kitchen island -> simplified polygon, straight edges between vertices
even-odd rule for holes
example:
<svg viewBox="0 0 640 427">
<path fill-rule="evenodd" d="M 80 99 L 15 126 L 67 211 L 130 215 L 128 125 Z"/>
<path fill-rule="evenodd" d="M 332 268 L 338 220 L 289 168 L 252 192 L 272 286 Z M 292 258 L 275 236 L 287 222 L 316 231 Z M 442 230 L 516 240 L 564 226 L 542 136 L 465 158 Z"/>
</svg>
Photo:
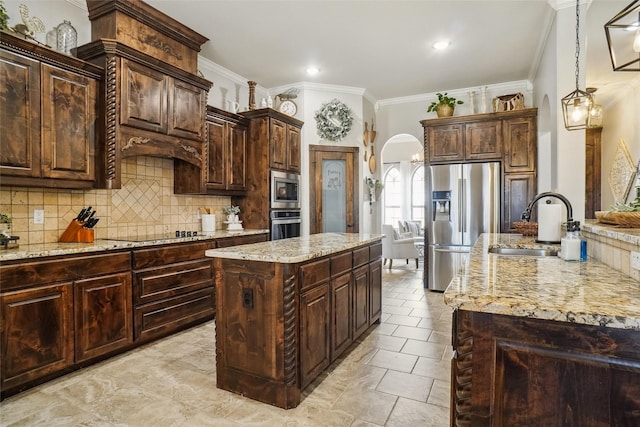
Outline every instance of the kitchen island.
<svg viewBox="0 0 640 427">
<path fill-rule="evenodd" d="M 334 361 L 364 332 L 375 323 L 379 323 L 381 312 L 381 235 L 326 233 L 246 245 L 239 247 L 207 250 L 205 254 L 214 258 L 216 298 L 216 361 L 217 387 L 286 409 L 296 407 L 300 402 L 301 391 Z"/>
<path fill-rule="evenodd" d="M 472 248 L 467 266 L 454 278 L 444 294 L 445 302 L 454 308 L 451 408 L 453 426 L 490 426 L 549 425 L 598 426 L 605 425 L 640 426 L 640 282 L 592 258 L 585 262 L 568 262 L 556 257 L 543 257 L 500 255 L 488 253 L 491 246 L 522 247 L 538 246 L 533 239 L 511 234 L 483 234 Z"/>
</svg>

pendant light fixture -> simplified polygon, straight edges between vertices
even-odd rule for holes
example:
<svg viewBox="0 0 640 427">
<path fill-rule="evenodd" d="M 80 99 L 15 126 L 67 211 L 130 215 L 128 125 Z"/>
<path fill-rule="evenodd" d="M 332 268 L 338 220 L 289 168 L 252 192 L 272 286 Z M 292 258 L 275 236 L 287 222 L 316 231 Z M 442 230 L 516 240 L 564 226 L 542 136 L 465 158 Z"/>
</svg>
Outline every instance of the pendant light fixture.
<svg viewBox="0 0 640 427">
<path fill-rule="evenodd" d="M 624 9 L 604 25 L 608 47 L 614 71 L 640 71 L 640 0 L 635 0 Z"/>
<path fill-rule="evenodd" d="M 594 87 L 587 87 L 586 90 L 592 97 L 592 107 L 590 111 L 589 117 L 588 128 L 594 128 L 601 127 L 603 122 L 603 110 L 602 106 L 597 103 L 595 93 L 598 89 Z"/>
<path fill-rule="evenodd" d="M 579 0 L 576 0 L 576 42 L 575 65 L 575 77 L 576 89 L 561 99 L 562 104 L 565 127 L 568 130 L 586 129 L 588 127 L 592 104 L 592 97 L 590 93 L 583 91 L 579 89 L 579 63 L 580 45 L 579 41 L 580 15 Z"/>
</svg>

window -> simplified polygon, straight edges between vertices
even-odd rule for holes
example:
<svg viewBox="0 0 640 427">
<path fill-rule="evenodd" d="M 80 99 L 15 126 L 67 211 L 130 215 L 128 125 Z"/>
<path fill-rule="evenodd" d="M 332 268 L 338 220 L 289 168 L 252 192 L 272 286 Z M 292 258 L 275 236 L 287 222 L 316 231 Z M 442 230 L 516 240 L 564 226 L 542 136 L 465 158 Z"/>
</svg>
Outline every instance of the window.
<svg viewBox="0 0 640 427">
<path fill-rule="evenodd" d="M 425 195 L 425 169 L 424 165 L 420 165 L 413 171 L 411 182 L 411 219 L 416 220 L 420 220 L 424 227 Z"/>
<path fill-rule="evenodd" d="M 403 189 L 400 172 L 397 167 L 394 166 L 389 168 L 384 177 L 384 198 L 383 221 L 384 224 L 389 224 L 397 227 L 398 221 L 403 219 L 402 214 L 402 209 Z"/>
</svg>

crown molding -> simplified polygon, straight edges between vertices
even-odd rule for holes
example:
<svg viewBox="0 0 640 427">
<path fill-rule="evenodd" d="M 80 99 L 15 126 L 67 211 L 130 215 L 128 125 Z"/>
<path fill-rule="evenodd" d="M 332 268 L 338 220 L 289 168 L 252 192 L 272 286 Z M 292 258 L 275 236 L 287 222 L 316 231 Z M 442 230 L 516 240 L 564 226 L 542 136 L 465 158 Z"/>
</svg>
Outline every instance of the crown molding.
<svg viewBox="0 0 640 427">
<path fill-rule="evenodd" d="M 379 108 L 384 106 L 411 103 L 426 102 L 432 101 L 437 96 L 436 93 L 425 93 L 411 96 L 379 100 L 376 104 Z M 487 85 L 487 91 L 495 93 L 496 92 L 508 93 L 515 90 L 524 90 L 528 93 L 531 93 L 533 86 L 529 80 L 522 80 L 518 81 Z M 451 96 L 459 98 L 465 96 L 470 92 L 479 90 L 480 86 L 475 86 L 473 87 L 463 88 L 452 90 L 445 90 Z"/>
<path fill-rule="evenodd" d="M 577 1 L 573 0 L 548 0 L 548 4 L 556 11 L 567 8 L 571 7 L 575 7 Z M 593 0 L 580 0 L 580 5 L 589 7 Z"/>
<path fill-rule="evenodd" d="M 88 10 L 87 5 L 85 0 L 65 0 L 69 3 L 83 10 L 88 12 Z"/>
<path fill-rule="evenodd" d="M 233 82 L 243 86 L 247 85 L 248 79 L 198 54 L 198 64 L 199 68 L 208 70 L 232 81 Z M 266 88 L 258 84 L 256 88 L 258 90 L 261 92 L 268 92 Z"/>
<path fill-rule="evenodd" d="M 328 92 L 333 92 L 353 95 L 364 96 L 366 89 L 364 88 L 336 85 L 316 83 L 314 82 L 302 82 L 297 84 L 301 84 L 304 90 L 310 90 Z"/>
</svg>

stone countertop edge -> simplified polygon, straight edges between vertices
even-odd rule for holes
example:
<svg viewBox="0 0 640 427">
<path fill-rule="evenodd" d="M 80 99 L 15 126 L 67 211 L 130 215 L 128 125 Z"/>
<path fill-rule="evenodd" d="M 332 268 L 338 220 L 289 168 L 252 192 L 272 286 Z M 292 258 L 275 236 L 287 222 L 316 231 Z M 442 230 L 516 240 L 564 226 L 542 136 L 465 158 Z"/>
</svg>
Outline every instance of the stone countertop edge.
<svg viewBox="0 0 640 427">
<path fill-rule="evenodd" d="M 95 252 L 138 248 L 166 244 L 170 244 L 202 241 L 214 239 L 219 239 L 268 233 L 270 230 L 262 229 L 243 229 L 245 230 L 233 231 L 221 230 L 213 233 L 199 234 L 196 236 L 180 238 L 171 237 L 154 239 L 141 242 L 123 240 L 124 238 L 116 240 L 106 239 L 97 239 L 92 243 L 53 243 L 24 245 L 14 249 L 4 250 L 0 251 L 0 262 L 54 256 L 68 255 Z"/>
<path fill-rule="evenodd" d="M 272 262 L 290 264 L 302 262 L 376 242 L 381 240 L 385 236 L 381 234 L 339 233 L 321 233 L 305 236 L 257 243 L 233 247 L 212 249 L 205 251 L 206 256 L 217 258 L 233 259 L 266 262 Z"/>
<path fill-rule="evenodd" d="M 634 245 L 640 246 L 640 228 L 626 228 L 598 223 L 597 220 L 586 220 L 581 226 L 582 230 L 601 236 L 628 243 Z"/>
<path fill-rule="evenodd" d="M 616 328 L 640 330 L 640 282 L 594 259 L 583 262 L 565 261 L 558 257 L 543 257 L 500 255 L 487 253 L 490 246 L 502 246 L 530 247 L 536 245 L 533 238 L 526 238 L 516 234 L 482 234 L 471 250 L 467 263 L 453 279 L 443 294 L 446 305 L 463 310 Z"/>
</svg>

